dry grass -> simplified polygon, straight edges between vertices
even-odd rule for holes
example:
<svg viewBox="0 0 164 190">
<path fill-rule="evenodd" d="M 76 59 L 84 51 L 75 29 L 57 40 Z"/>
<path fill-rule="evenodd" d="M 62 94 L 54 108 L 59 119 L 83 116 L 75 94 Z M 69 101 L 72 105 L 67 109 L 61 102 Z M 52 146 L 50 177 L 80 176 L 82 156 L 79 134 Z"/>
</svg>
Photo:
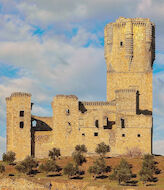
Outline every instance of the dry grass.
<svg viewBox="0 0 164 190">
<path fill-rule="evenodd" d="M 138 173 L 141 168 L 142 163 L 142 159 L 140 157 L 136 158 L 131 158 L 124 156 L 124 157 L 128 162 L 128 163 L 132 165 L 132 172 L 138 176 L 133 180 L 138 181 L 138 182 L 136 187 L 130 188 L 129 186 L 129 189 L 137 189 L 141 190 L 146 188 L 147 189 L 160 189 L 158 190 L 162 189 L 164 190 L 164 156 L 155 156 L 155 160 L 157 163 L 157 168 L 161 170 L 160 174 L 154 176 L 158 178 L 158 181 L 154 183 L 148 183 L 151 185 L 148 187 L 144 187 L 140 181 L 139 182 L 139 177 Z M 90 184 L 98 186 L 103 184 L 107 186 L 112 187 L 114 189 L 121 189 L 124 187 L 119 187 L 115 181 L 110 182 L 108 178 L 93 180 L 89 173 L 87 171 L 90 165 L 92 165 L 93 161 L 99 157 L 87 157 L 87 162 L 80 166 L 80 169 L 84 171 L 86 173 L 83 175 L 81 180 L 73 179 L 74 182 L 86 182 Z M 21 177 L 20 176 L 28 178 L 39 181 L 42 181 L 42 183 L 46 183 L 46 182 L 51 180 L 52 181 L 54 180 L 59 182 L 63 182 L 68 181 L 68 180 L 67 176 L 60 175 L 62 176 L 47 177 L 46 174 L 42 173 L 38 173 L 32 177 L 27 176 L 24 174 L 19 173 L 15 170 L 14 166 L 4 164 L 6 165 L 6 170 L 3 176 L 7 176 L 10 174 L 14 174 L 13 178 L 17 177 Z M 123 157 L 114 157 L 112 158 L 105 158 L 106 164 L 112 168 L 112 169 L 117 165 L 119 164 L 120 160 Z M 62 157 L 61 159 L 57 159 L 56 163 L 62 167 L 62 168 L 69 162 L 73 162 L 72 158 L 70 157 Z M 39 163 L 42 163 L 46 161 L 45 159 L 43 160 L 39 160 Z M 106 174 L 107 176 L 112 173 L 110 172 Z"/>
</svg>

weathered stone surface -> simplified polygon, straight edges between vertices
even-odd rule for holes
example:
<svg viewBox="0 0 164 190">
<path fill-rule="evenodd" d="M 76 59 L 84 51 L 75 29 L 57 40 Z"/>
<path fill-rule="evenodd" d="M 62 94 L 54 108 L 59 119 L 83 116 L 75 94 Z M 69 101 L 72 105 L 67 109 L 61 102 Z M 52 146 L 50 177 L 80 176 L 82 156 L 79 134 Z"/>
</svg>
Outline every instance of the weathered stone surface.
<svg viewBox="0 0 164 190">
<path fill-rule="evenodd" d="M 54 147 L 60 148 L 62 156 L 70 156 L 74 150 L 74 147 L 78 144 L 85 144 L 88 150 L 88 155 L 95 155 L 95 149 L 98 143 L 104 142 L 110 146 L 110 152 L 107 156 L 113 156 L 127 153 L 127 151 L 136 147 L 143 153 L 152 153 L 152 147 L 152 76 L 153 62 L 155 58 L 155 35 L 154 37 L 155 26 L 149 19 L 141 18 L 128 19 L 121 17 L 115 21 L 117 22 L 107 24 L 104 32 L 105 56 L 107 68 L 107 102 L 102 102 L 98 101 L 94 102 L 86 102 L 79 101 L 75 95 L 56 95 L 52 102 L 53 117 L 45 117 L 31 116 L 31 95 L 26 93 L 14 93 L 8 98 L 6 98 L 7 106 L 7 151 L 11 150 L 16 153 L 17 160 L 23 160 L 25 156 L 33 154 L 37 158 L 43 158 L 48 157 L 48 151 Z M 39 121 L 37 126 L 31 130 L 31 119 Z M 24 110 L 24 116 L 20 117 L 19 112 Z M 24 122 L 24 127 L 20 129 L 20 122 Z M 124 121 L 124 126 L 122 126 L 121 121 Z"/>
</svg>

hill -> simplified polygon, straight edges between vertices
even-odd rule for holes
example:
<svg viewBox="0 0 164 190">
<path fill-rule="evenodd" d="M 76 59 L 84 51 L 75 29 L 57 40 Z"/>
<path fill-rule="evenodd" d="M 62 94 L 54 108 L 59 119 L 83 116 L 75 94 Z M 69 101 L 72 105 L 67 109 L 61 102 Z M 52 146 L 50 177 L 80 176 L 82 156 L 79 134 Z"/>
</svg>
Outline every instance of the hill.
<svg viewBox="0 0 164 190">
<path fill-rule="evenodd" d="M 111 167 L 111 171 L 107 173 L 102 177 L 95 180 L 92 177 L 87 171 L 89 166 L 91 166 L 93 162 L 98 157 L 87 157 L 87 162 L 86 162 L 82 164 L 84 165 L 80 166 L 80 170 L 84 171 L 84 175 L 81 175 L 80 179 L 70 179 L 69 180 L 67 176 L 60 174 L 62 175 L 56 175 L 55 173 L 51 173 L 47 176 L 43 173 L 36 173 L 30 176 L 28 176 L 24 174 L 19 173 L 15 170 L 15 166 L 5 164 L 6 169 L 5 173 L 1 174 L 1 179 L 5 178 L 10 176 L 10 178 L 15 180 L 20 178 L 24 178 L 45 185 L 51 182 L 53 188 L 54 186 L 58 184 L 74 184 L 80 186 L 83 190 L 84 186 L 94 186 L 98 188 L 104 187 L 104 190 L 127 189 L 137 189 L 141 190 L 145 189 L 160 190 L 164 189 L 164 156 L 155 156 L 155 160 L 157 168 L 160 170 L 160 173 L 154 176 L 155 177 L 157 178 L 156 182 L 152 182 L 148 183 L 148 186 L 144 186 L 139 180 L 139 176 L 138 173 L 141 167 L 142 163 L 142 158 L 138 157 L 139 158 L 134 158 L 124 157 L 128 162 L 128 163 L 132 165 L 132 170 L 133 174 L 136 174 L 136 176 L 134 175 L 133 181 L 134 186 L 133 187 L 129 186 L 119 186 L 117 182 L 115 181 L 111 181 L 107 178 L 111 174 L 114 167 L 119 164 L 120 160 L 122 157 L 118 157 L 106 158 L 105 159 L 106 164 Z M 73 162 L 72 158 L 70 157 L 62 157 L 59 159 L 55 162 L 63 168 L 68 162 Z M 43 163 L 47 160 L 43 159 L 45 160 L 39 160 L 39 163 Z M 75 188 L 79 190 L 79 187 Z"/>
</svg>

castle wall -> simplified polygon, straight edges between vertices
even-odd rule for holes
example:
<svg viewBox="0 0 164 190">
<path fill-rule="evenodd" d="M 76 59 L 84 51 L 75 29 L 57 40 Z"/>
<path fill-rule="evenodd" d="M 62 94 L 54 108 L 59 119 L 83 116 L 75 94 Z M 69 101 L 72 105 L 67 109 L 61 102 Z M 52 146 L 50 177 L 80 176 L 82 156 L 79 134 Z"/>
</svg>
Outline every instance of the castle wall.
<svg viewBox="0 0 164 190">
<path fill-rule="evenodd" d="M 35 157 L 38 158 L 46 158 L 48 157 L 49 149 L 50 151 L 53 147 L 53 141 L 54 143 L 55 139 L 53 139 L 53 136 L 52 131 L 36 131 L 35 134 Z"/>
<path fill-rule="evenodd" d="M 98 143 L 104 142 L 110 146 L 111 147 L 114 145 L 115 141 L 115 130 L 116 128 L 115 123 L 116 117 L 115 112 L 110 111 L 107 109 L 101 108 L 100 106 L 97 110 L 96 107 L 95 105 L 95 109 L 89 110 L 84 114 L 80 114 L 79 117 L 79 144 L 85 144 L 88 150 L 88 154 L 90 155 L 95 154 L 95 149 Z M 108 117 L 108 122 L 113 122 L 113 124 L 109 127 L 111 128 L 107 128 L 107 119 Z M 112 151 L 109 153 L 112 154 Z M 96 121 L 98 122 L 96 125 Z"/>
<path fill-rule="evenodd" d="M 152 117 L 150 116 L 140 115 L 136 116 L 132 115 L 117 115 L 116 125 L 118 126 L 117 130 L 115 152 L 117 154 L 126 154 L 128 150 L 136 148 L 142 152 L 143 153 L 147 153 L 151 154 L 152 152 Z M 123 118 L 125 122 L 125 128 L 121 128 L 121 118 Z"/>
<path fill-rule="evenodd" d="M 105 56 L 107 68 L 107 102 L 102 102 L 98 101 L 94 102 L 79 102 L 77 97 L 73 95 L 59 95 L 55 96 L 52 103 L 53 117 L 40 117 L 31 115 L 31 95 L 26 93 L 13 93 L 10 97 L 6 99 L 7 107 L 7 151 L 11 150 L 15 152 L 18 160 L 24 159 L 26 155 L 33 155 L 37 158 L 43 158 L 48 157 L 48 153 L 53 147 L 60 148 L 61 156 L 70 156 L 74 150 L 75 146 L 79 144 L 85 144 L 88 150 L 88 155 L 94 155 L 97 144 L 104 142 L 111 147 L 108 156 L 126 154 L 129 150 L 138 148 L 143 153 L 152 153 L 152 76 L 153 62 L 155 58 L 155 33 L 154 24 L 148 19 L 137 18 L 133 19 L 126 19 L 121 17 L 114 23 L 107 24 L 104 32 Z M 19 115 L 22 110 L 24 112 L 24 116 Z M 33 126 L 34 119 L 37 123 L 36 126 Z M 20 126 L 20 122 L 23 122 L 23 127 Z"/>
</svg>

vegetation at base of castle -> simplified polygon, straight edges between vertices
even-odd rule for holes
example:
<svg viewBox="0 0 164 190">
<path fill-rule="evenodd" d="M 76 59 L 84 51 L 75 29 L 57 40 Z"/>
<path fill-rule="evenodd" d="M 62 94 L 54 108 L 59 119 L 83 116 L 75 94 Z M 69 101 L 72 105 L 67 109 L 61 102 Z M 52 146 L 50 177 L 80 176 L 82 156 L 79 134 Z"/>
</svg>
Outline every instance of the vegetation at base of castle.
<svg viewBox="0 0 164 190">
<path fill-rule="evenodd" d="M 72 163 L 68 163 L 63 169 L 63 174 L 68 176 L 68 178 L 70 178 L 71 180 L 71 178 L 79 176 L 80 171 L 79 170 L 78 166 L 76 164 L 75 167 Z"/>
<path fill-rule="evenodd" d="M 60 151 L 60 149 L 54 147 L 53 149 L 49 151 L 49 155 L 48 156 L 53 160 L 54 160 L 58 157 L 61 156 Z"/>
<path fill-rule="evenodd" d="M 56 163 L 54 160 L 47 160 L 44 164 L 42 163 L 39 167 L 39 171 L 48 173 L 51 172 L 59 172 L 61 169 Z"/>
<path fill-rule="evenodd" d="M 131 167 L 125 159 L 121 159 L 120 164 L 114 168 L 113 175 L 112 173 L 109 177 L 110 180 L 117 180 L 119 185 L 123 182 L 126 183 L 132 178 L 132 174 Z"/>
<path fill-rule="evenodd" d="M 131 149 L 127 148 L 127 151 L 125 155 L 132 158 L 135 157 L 141 157 L 142 155 L 142 151 L 137 147 L 132 147 L 134 148 L 129 148 Z"/>
<path fill-rule="evenodd" d="M 107 154 L 106 153 L 110 151 L 110 149 L 108 145 L 107 145 L 103 142 L 99 144 L 98 144 L 95 150 L 96 153 L 103 157 Z"/>
<path fill-rule="evenodd" d="M 92 167 L 91 165 L 88 169 L 88 171 L 91 175 L 92 173 L 95 180 L 98 175 L 99 177 L 106 172 L 107 172 L 107 168 L 104 158 L 100 157 L 102 158 L 97 159 L 94 163 Z"/>
<path fill-rule="evenodd" d="M 3 153 L 2 158 L 3 161 L 8 163 L 11 164 L 15 161 L 16 157 L 15 159 L 16 154 L 14 152 L 10 151 L 6 153 Z"/>
<path fill-rule="evenodd" d="M 5 166 L 2 164 L 0 164 L 0 173 L 6 172 L 5 171 Z"/>
<path fill-rule="evenodd" d="M 82 165 L 82 163 L 86 162 L 86 157 L 85 159 L 84 153 L 88 152 L 87 151 L 87 149 L 85 145 L 84 144 L 82 145 L 76 145 L 75 150 L 72 154 L 73 159 L 77 166 L 78 164 L 78 166 Z"/>
<path fill-rule="evenodd" d="M 81 154 L 77 152 L 73 152 L 72 155 L 74 161 L 78 166 L 82 165 L 82 163 L 86 162 L 86 158 Z"/>
<path fill-rule="evenodd" d="M 18 164 L 16 165 L 15 169 L 22 173 L 26 173 L 27 175 L 32 174 L 33 170 L 33 168 L 37 168 L 38 164 L 38 162 L 30 156 L 27 156 L 25 159 Z"/>
<path fill-rule="evenodd" d="M 144 155 L 142 165 L 142 167 L 139 173 L 140 177 L 140 179 L 145 185 L 148 182 L 150 182 L 154 180 L 154 174 L 156 173 L 157 169 L 155 165 L 154 158 L 154 156 L 149 154 L 145 154 L 147 155 Z"/>
<path fill-rule="evenodd" d="M 86 153 L 87 151 L 87 149 L 85 145 L 83 144 L 81 145 L 76 145 L 75 150 L 77 152 L 82 153 Z"/>
</svg>

